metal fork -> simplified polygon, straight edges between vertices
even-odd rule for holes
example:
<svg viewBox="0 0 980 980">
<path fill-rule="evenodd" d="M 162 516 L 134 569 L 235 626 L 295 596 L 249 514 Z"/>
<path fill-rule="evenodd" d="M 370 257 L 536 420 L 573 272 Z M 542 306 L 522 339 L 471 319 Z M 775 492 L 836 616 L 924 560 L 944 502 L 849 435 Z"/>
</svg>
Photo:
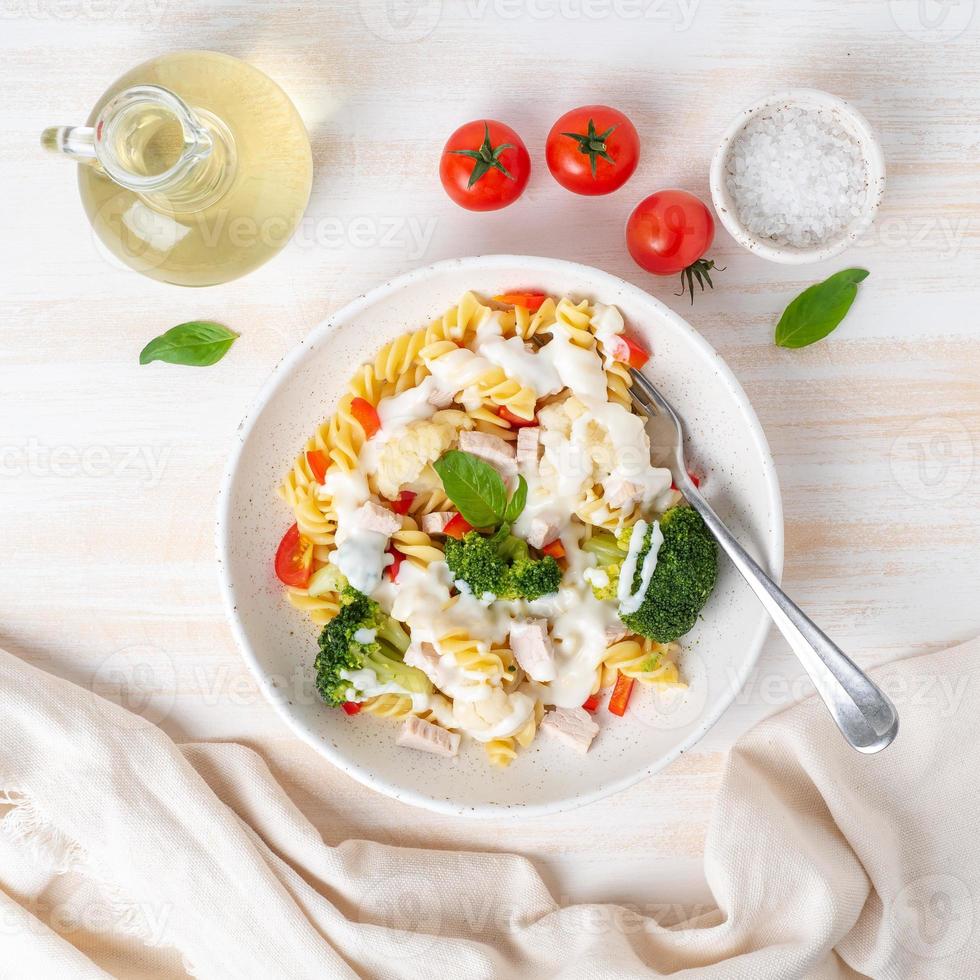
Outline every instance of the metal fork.
<svg viewBox="0 0 980 980">
<path fill-rule="evenodd" d="M 684 425 L 674 409 L 651 382 L 639 370 L 631 369 L 634 384 L 630 396 L 638 409 L 649 417 L 663 419 L 672 424 L 676 438 L 669 465 L 675 484 L 692 507 L 698 511 L 718 542 L 767 611 L 798 657 L 848 743 L 860 752 L 875 753 L 887 747 L 897 735 L 899 721 L 897 712 L 891 701 L 857 665 L 827 637 L 773 581 L 739 543 L 704 498 L 688 474 L 684 453 Z"/>
</svg>

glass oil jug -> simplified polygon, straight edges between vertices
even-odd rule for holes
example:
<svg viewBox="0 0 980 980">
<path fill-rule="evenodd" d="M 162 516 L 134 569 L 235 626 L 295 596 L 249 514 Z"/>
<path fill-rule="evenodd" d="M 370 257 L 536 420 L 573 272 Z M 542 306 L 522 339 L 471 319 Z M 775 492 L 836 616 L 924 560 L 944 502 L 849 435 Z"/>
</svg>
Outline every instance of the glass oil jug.
<svg viewBox="0 0 980 980">
<path fill-rule="evenodd" d="M 124 75 L 100 98 L 85 127 L 56 127 L 42 133 L 42 146 L 76 159 L 81 200 L 94 229 L 109 251 L 135 270 L 156 279 L 189 287 L 224 283 L 250 272 L 276 254 L 292 236 L 309 201 L 313 164 L 308 136 L 301 118 L 286 94 L 264 73 L 229 55 L 206 51 L 186 51 L 155 58 Z"/>
</svg>

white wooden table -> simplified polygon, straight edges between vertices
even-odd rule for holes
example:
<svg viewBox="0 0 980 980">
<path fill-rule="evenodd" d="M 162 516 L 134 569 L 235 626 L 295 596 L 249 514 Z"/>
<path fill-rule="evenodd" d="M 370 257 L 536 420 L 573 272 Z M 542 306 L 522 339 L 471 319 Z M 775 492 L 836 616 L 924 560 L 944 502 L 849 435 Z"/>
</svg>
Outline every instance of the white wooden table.
<svg viewBox="0 0 980 980">
<path fill-rule="evenodd" d="M 761 417 L 776 457 L 786 510 L 788 589 L 866 666 L 961 640 L 980 630 L 980 482 L 974 433 L 980 430 L 980 239 L 977 174 L 980 161 L 980 48 L 971 0 L 938 10 L 907 0 L 724 3 L 720 0 L 362 0 L 358 3 L 258 0 L 192 5 L 145 0 L 0 0 L 0 164 L 4 219 L 0 245 L 0 644 L 42 667 L 116 696 L 183 739 L 239 739 L 257 748 L 319 822 L 328 842 L 352 833 L 398 843 L 517 850 L 535 859 L 557 894 L 572 900 L 622 899 L 648 908 L 709 902 L 700 855 L 727 748 L 753 722 L 808 692 L 799 668 L 780 638 L 770 637 L 757 671 L 711 735 L 664 773 L 611 800 L 565 815 L 510 827 L 416 814 L 357 785 L 295 740 L 260 696 L 232 642 L 219 600 L 212 538 L 216 490 L 235 427 L 275 362 L 333 309 L 384 278 L 443 257 L 494 251 L 539 253 L 585 262 L 626 277 L 682 311 L 731 364 Z M 309 124 L 316 163 L 314 195 L 300 234 L 279 258 L 241 282 L 195 291 L 160 285 L 111 265 L 94 243 L 78 201 L 71 164 L 42 155 L 36 138 L 44 125 L 81 122 L 105 86 L 126 69 L 165 50 L 212 47 L 250 60 L 285 85 Z M 631 264 L 622 242 L 624 218 L 637 199 L 663 186 L 679 185 L 707 197 L 707 165 L 717 137 L 737 110 L 771 90 L 793 85 L 819 86 L 856 102 L 880 133 L 889 169 L 889 188 L 878 223 L 859 248 L 820 266 L 791 270 L 749 256 L 720 231 L 712 255 L 726 270 L 691 312 L 672 281 L 652 279 Z M 607 102 L 627 110 L 643 136 L 643 159 L 632 182 L 609 198 L 582 199 L 560 190 L 543 166 L 543 137 L 560 112 L 585 102 Z M 476 216 L 455 208 L 439 188 L 436 165 L 443 140 L 461 122 L 484 114 L 510 122 L 526 138 L 536 170 L 524 199 L 506 211 Z M 770 339 L 779 311 L 799 289 L 850 263 L 872 270 L 851 316 L 832 339 L 802 352 L 776 349 Z M 177 322 L 216 318 L 243 333 L 229 358 L 213 369 L 139 368 L 136 355 L 147 340 Z M 935 677 L 914 690 L 893 693 L 896 699 L 948 697 Z"/>
</svg>

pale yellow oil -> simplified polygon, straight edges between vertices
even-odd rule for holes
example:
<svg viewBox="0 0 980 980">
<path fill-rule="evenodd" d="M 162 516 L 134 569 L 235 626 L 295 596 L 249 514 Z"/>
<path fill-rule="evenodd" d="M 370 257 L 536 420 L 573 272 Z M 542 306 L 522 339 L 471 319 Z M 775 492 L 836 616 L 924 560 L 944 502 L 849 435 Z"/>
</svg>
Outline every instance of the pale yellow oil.
<svg viewBox="0 0 980 980">
<path fill-rule="evenodd" d="M 164 281 L 193 287 L 223 283 L 252 271 L 281 249 L 291 237 L 308 203 L 312 178 L 312 161 L 308 136 L 301 118 L 285 93 L 266 75 L 238 59 L 216 52 L 190 51 L 166 55 L 141 65 L 118 80 L 95 106 L 89 124 L 93 125 L 102 106 L 117 93 L 134 85 L 154 84 L 171 90 L 193 109 L 221 120 L 232 136 L 234 160 L 214 159 L 215 167 L 228 167 L 228 183 L 219 198 L 202 207 L 181 205 L 179 195 L 138 194 L 113 182 L 98 165 L 79 165 L 79 186 L 86 212 L 101 241 L 118 258 L 141 273 Z M 127 130 L 114 149 L 129 171 L 144 177 L 164 174 L 179 160 L 185 146 L 180 122 L 165 110 L 148 109 Z"/>
</svg>

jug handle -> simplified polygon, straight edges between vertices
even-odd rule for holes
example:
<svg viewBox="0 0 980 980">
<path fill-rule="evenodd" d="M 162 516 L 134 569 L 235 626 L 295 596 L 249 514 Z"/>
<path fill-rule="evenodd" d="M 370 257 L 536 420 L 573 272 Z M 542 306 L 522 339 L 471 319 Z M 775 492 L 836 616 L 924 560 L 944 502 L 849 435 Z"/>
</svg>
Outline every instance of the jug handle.
<svg viewBox="0 0 980 980">
<path fill-rule="evenodd" d="M 95 136 L 95 128 L 88 127 L 58 126 L 45 129 L 41 135 L 41 144 L 43 148 L 52 152 L 64 154 L 79 161 L 96 161 Z"/>
</svg>

